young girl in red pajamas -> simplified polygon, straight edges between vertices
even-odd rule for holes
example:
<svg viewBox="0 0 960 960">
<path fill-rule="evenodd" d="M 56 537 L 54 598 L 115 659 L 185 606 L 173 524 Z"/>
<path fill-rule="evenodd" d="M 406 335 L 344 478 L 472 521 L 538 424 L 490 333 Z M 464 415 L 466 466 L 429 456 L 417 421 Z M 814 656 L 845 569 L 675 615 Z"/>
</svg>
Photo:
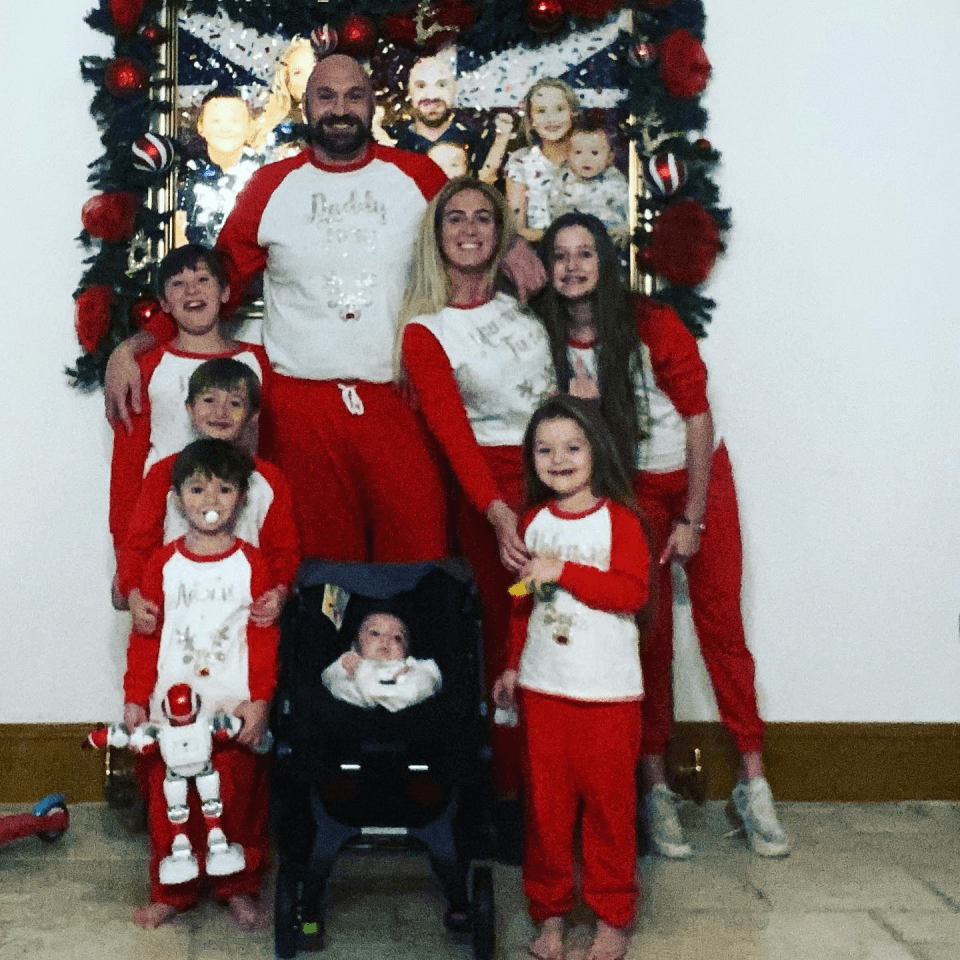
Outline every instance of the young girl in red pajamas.
<svg viewBox="0 0 960 960">
<path fill-rule="evenodd" d="M 746 643 L 740 604 L 742 553 L 737 501 L 728 453 L 715 434 L 706 389 L 707 373 L 694 339 L 673 310 L 648 298 L 633 296 L 621 283 L 615 250 L 599 219 L 573 212 L 556 219 L 542 241 L 551 283 L 537 307 L 549 332 L 559 381 L 581 396 L 598 396 L 606 419 L 614 431 L 624 462 L 635 469 L 633 481 L 638 506 L 649 526 L 653 551 L 660 563 L 657 616 L 644 645 L 643 772 L 648 790 L 643 805 L 652 849 L 663 856 L 681 858 L 691 856 L 676 813 L 677 798 L 667 787 L 664 754 L 673 729 L 672 674 L 673 640 L 671 562 L 684 564 L 692 614 L 703 658 L 712 683 L 721 720 L 730 732 L 741 756 L 740 776 L 731 801 L 754 854 L 783 857 L 791 845 L 778 819 L 761 760 L 764 724 L 758 713 L 754 662 Z"/>
<path fill-rule="evenodd" d="M 525 745 L 526 832 L 522 879 L 531 917 L 541 930 L 529 950 L 539 960 L 563 960 L 564 919 L 575 905 L 574 840 L 578 818 L 582 840 L 581 898 L 598 916 L 596 935 L 586 960 L 619 960 L 625 955 L 636 910 L 636 766 L 640 753 L 642 684 L 635 616 L 648 602 L 650 557 L 628 479 L 596 405 L 573 397 L 558 395 L 536 410 L 524 437 L 524 465 L 532 507 L 520 527 L 530 557 L 521 576 L 533 593 L 516 599 L 511 620 L 508 667 L 495 683 L 494 698 L 500 708 L 518 708 Z"/>
</svg>

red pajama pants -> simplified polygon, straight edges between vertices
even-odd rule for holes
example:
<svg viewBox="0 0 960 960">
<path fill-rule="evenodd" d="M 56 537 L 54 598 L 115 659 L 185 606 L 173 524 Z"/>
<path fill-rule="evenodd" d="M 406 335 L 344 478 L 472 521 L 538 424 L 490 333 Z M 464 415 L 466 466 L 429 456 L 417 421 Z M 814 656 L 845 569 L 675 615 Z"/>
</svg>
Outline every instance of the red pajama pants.
<svg viewBox="0 0 960 960">
<path fill-rule="evenodd" d="M 506 647 L 510 620 L 511 598 L 507 590 L 516 580 L 516 576 L 508 572 L 500 560 L 499 548 L 493 528 L 485 516 L 471 506 L 459 490 L 455 500 L 454 521 L 458 547 L 470 563 L 483 609 L 484 657 L 487 691 L 491 690 L 496 679 L 506 667 Z M 494 789 L 499 797 L 516 797 L 521 781 L 520 738 L 517 728 L 495 726 L 492 735 Z M 522 513 L 524 504 L 524 483 L 521 447 L 493 447 L 483 449 L 502 499 L 514 512 Z"/>
<path fill-rule="evenodd" d="M 536 923 L 569 913 L 575 904 L 574 835 L 579 813 L 582 843 L 581 896 L 602 921 L 616 927 L 626 927 L 634 920 L 638 889 L 636 879 L 636 772 L 641 736 L 641 701 L 585 702 L 520 689 L 521 724 L 525 739 L 526 820 L 523 883 L 531 918 Z"/>
<path fill-rule="evenodd" d="M 758 712 L 755 685 L 755 665 L 745 639 L 741 608 L 742 547 L 737 500 L 729 457 L 722 443 L 713 455 L 703 532 L 698 552 L 685 565 L 692 617 L 704 663 L 712 683 L 720 717 L 741 753 L 761 751 L 765 726 Z M 672 666 L 673 656 L 673 613 L 671 572 L 668 565 L 661 567 L 657 614 L 653 628 L 646 638 L 642 661 L 644 690 L 643 713 L 643 755 L 662 755 L 673 734 Z M 637 473 L 633 479 L 638 504 L 649 525 L 653 555 L 661 556 L 676 520 L 684 514 L 687 489 L 686 470 L 667 473 Z"/>
<path fill-rule="evenodd" d="M 302 555 L 338 561 L 413 562 L 438 559 L 449 555 L 446 489 L 438 462 L 419 420 L 392 384 L 361 381 L 311 381 L 276 375 L 271 379 L 263 435 L 265 456 L 281 470 L 292 490 Z"/>
<path fill-rule="evenodd" d="M 188 782 L 189 819 L 185 827 L 200 868 L 200 878 L 174 886 L 159 883 L 159 863 L 170 852 L 177 828 L 169 821 L 163 788 L 166 766 L 158 751 L 138 758 L 137 771 L 147 804 L 150 844 L 149 878 L 151 902 L 168 904 L 179 911 L 186 910 L 197 902 L 201 880 L 206 882 L 218 900 L 224 901 L 241 894 L 258 898 L 264 873 L 269 865 L 269 811 L 268 758 L 254 754 L 247 748 L 232 741 L 216 747 L 214 763 L 220 774 L 220 789 L 223 811 L 220 824 L 229 843 L 239 843 L 244 848 L 245 868 L 239 873 L 221 877 L 204 877 L 204 859 L 207 847 L 207 829 L 194 782 Z"/>
</svg>

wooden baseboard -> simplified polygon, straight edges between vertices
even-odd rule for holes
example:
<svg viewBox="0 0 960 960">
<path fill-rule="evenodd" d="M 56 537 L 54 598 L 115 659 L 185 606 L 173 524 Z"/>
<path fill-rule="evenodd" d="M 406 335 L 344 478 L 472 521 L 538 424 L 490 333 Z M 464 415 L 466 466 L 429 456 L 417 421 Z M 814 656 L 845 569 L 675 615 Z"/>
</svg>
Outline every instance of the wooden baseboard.
<svg viewBox="0 0 960 960">
<path fill-rule="evenodd" d="M 872 802 L 914 800 L 941 800 L 960 801 L 960 724 L 887 723 L 768 723 L 763 754 L 767 777 L 778 801 Z M 706 775 L 708 799 L 725 799 L 735 784 L 739 761 L 728 734 L 719 723 L 677 723 L 675 737 L 667 757 L 671 772 L 692 764 L 693 749 L 699 748 Z"/>
<path fill-rule="evenodd" d="M 764 756 L 767 774 L 776 797 L 784 801 L 860 801 L 941 800 L 960 801 L 960 724 L 770 723 L 767 728 Z M 132 769 L 128 751 L 83 751 L 79 745 L 94 724 L 0 724 L 0 803 L 31 803 L 52 792 L 65 792 L 70 802 L 101 801 L 109 762 L 123 773 Z M 708 798 L 721 799 L 728 796 L 735 782 L 738 760 L 728 735 L 719 723 L 678 723 L 668 759 L 672 771 L 689 764 L 695 748 L 700 749 Z"/>
</svg>

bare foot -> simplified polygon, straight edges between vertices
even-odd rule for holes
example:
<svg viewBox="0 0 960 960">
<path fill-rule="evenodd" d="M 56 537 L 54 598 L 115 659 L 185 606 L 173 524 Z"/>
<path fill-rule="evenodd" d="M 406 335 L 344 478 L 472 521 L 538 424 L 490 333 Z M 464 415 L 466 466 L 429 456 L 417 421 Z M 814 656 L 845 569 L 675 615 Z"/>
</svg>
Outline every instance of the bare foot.
<svg viewBox="0 0 960 960">
<path fill-rule="evenodd" d="M 586 960 L 623 960 L 629 947 L 630 939 L 626 928 L 619 928 L 611 926 L 602 921 L 598 920 L 596 933 Z"/>
<path fill-rule="evenodd" d="M 228 899 L 227 904 L 231 914 L 241 930 L 251 932 L 267 929 L 271 920 L 270 912 L 260 902 L 245 894 L 238 894 Z"/>
<path fill-rule="evenodd" d="M 133 914 L 133 921 L 138 927 L 152 929 L 159 927 L 173 918 L 178 912 L 174 907 L 168 904 L 156 902 L 151 902 L 148 906 L 136 908 Z"/>
<path fill-rule="evenodd" d="M 537 960 L 564 960 L 564 946 L 563 942 L 564 928 L 564 917 L 551 917 L 544 921 L 541 926 L 539 935 L 529 948 L 530 954 Z"/>
</svg>

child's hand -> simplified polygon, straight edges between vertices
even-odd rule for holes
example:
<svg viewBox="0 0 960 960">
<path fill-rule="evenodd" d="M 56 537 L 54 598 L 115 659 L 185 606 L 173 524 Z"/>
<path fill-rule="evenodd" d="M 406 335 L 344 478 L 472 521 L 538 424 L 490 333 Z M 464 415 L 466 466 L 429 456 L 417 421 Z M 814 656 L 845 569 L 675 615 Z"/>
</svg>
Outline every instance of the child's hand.
<svg viewBox="0 0 960 960">
<path fill-rule="evenodd" d="M 273 625 L 279 616 L 286 598 L 287 591 L 284 586 L 278 585 L 257 598 L 252 605 L 250 611 L 250 620 L 253 625 L 259 627 L 268 627 Z"/>
<path fill-rule="evenodd" d="M 677 523 L 674 528 L 669 538 L 666 546 L 659 560 L 661 566 L 668 564 L 672 559 L 681 564 L 685 563 L 698 551 L 700 544 L 700 530 L 698 524 L 681 524 Z"/>
<path fill-rule="evenodd" d="M 501 562 L 512 573 L 518 573 L 532 557 L 517 533 L 517 515 L 501 500 L 493 500 L 487 509 L 486 516 L 496 532 Z"/>
<path fill-rule="evenodd" d="M 492 693 L 493 700 L 497 706 L 507 710 L 516 710 L 516 690 L 518 675 L 518 670 L 505 670 L 495 682 Z"/>
<path fill-rule="evenodd" d="M 535 588 L 541 588 L 544 584 L 558 581 L 563 569 L 564 561 L 558 557 L 536 554 L 521 572 L 523 580 Z"/>
<path fill-rule="evenodd" d="M 123 720 L 123 724 L 127 732 L 132 733 L 139 726 L 145 723 L 148 718 L 147 711 L 140 705 L 132 703 L 127 703 L 124 705 Z"/>
<path fill-rule="evenodd" d="M 243 702 L 233 709 L 234 715 L 242 721 L 242 728 L 236 738 L 237 742 L 251 749 L 256 748 L 263 739 L 267 731 L 270 701 L 262 700 Z"/>
<path fill-rule="evenodd" d="M 131 590 L 128 600 L 129 608 L 133 618 L 133 625 L 134 631 L 140 634 L 149 635 L 156 631 L 158 623 L 159 608 L 157 604 L 144 598 L 138 588 Z"/>
<path fill-rule="evenodd" d="M 341 656 L 341 664 L 349 677 L 354 677 L 362 661 L 362 659 L 358 653 L 354 651 L 348 651 Z"/>
</svg>

